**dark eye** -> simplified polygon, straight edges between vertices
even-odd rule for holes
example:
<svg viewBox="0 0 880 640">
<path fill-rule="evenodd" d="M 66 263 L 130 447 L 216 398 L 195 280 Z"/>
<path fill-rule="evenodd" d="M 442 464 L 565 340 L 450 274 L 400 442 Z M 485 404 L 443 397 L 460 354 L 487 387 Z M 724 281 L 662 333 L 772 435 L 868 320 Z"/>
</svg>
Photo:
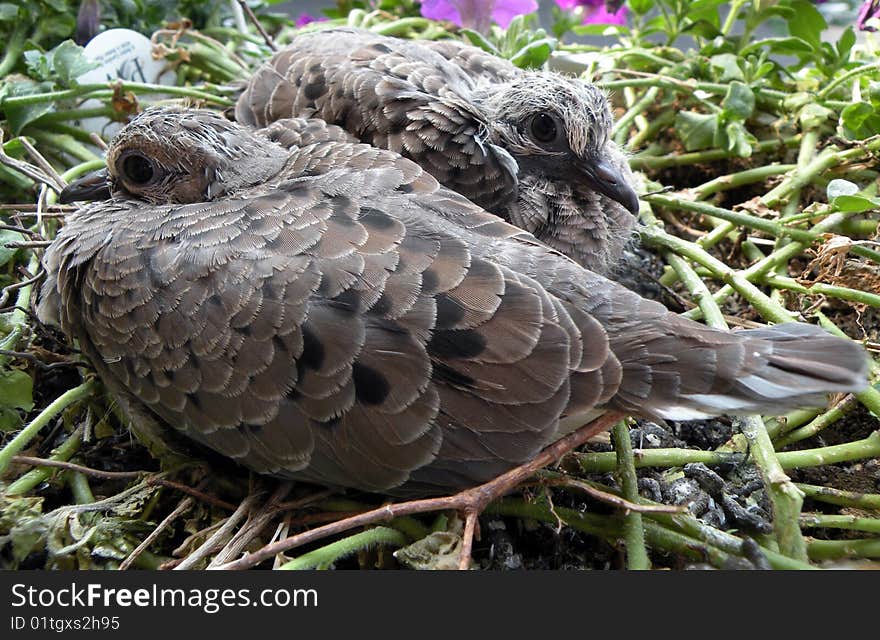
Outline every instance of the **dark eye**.
<svg viewBox="0 0 880 640">
<path fill-rule="evenodd" d="M 557 126 L 554 118 L 546 113 L 539 113 L 532 117 L 530 124 L 530 132 L 532 137 L 539 142 L 546 143 L 554 141 L 557 135 Z"/>
<path fill-rule="evenodd" d="M 124 178 L 133 185 L 142 186 L 149 184 L 155 178 L 157 173 L 154 162 L 142 154 L 136 152 L 128 155 L 122 160 L 121 169 Z"/>
</svg>

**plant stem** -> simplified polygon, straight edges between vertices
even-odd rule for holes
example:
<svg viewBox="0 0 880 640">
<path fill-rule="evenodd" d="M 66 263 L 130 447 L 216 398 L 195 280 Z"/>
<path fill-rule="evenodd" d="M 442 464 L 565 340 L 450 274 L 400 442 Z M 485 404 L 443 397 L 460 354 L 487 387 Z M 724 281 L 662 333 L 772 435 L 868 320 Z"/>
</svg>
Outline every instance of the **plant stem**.
<svg viewBox="0 0 880 640">
<path fill-rule="evenodd" d="M 113 83 L 94 83 L 82 84 L 70 89 L 20 96 L 10 97 L 0 100 L 0 108 L 11 106 L 24 106 L 47 102 L 52 102 L 77 97 L 88 98 L 113 97 L 113 86 L 119 86 L 121 90 L 147 94 L 169 94 L 198 99 L 222 106 L 233 106 L 233 102 L 228 99 L 189 87 L 130 82 L 115 82 Z"/>
<path fill-rule="evenodd" d="M 6 490 L 6 495 L 21 495 L 30 491 L 38 485 L 51 477 L 58 469 L 45 466 L 32 469 L 20 477 L 8 486 Z M 55 461 L 67 461 L 78 452 L 82 443 L 82 428 L 78 427 L 61 445 L 54 450 L 48 459 Z"/>
<path fill-rule="evenodd" d="M 629 430 L 626 421 L 620 421 L 611 429 L 612 440 L 617 457 L 618 469 L 617 473 L 622 491 L 623 497 L 632 502 L 639 501 L 638 481 L 633 463 L 632 447 Z M 623 528 L 627 558 L 627 568 L 631 570 L 647 570 L 652 567 L 645 546 L 643 523 L 641 513 L 633 511 L 624 514 Z"/>
<path fill-rule="evenodd" d="M 813 540 L 808 541 L 808 551 L 810 559 L 815 561 L 830 560 L 845 558 L 880 558 L 880 539 L 834 540 Z"/>
<path fill-rule="evenodd" d="M 721 149 L 711 149 L 709 150 L 678 154 L 668 154 L 660 156 L 641 154 L 630 158 L 629 164 L 633 170 L 657 170 L 672 167 L 712 162 L 729 158 L 736 156 L 733 151 Z M 800 139 L 799 135 L 788 138 L 759 141 L 753 148 L 753 153 L 768 152 L 782 147 L 798 146 Z"/>
<path fill-rule="evenodd" d="M 872 533 L 880 533 L 880 519 L 874 518 L 867 518 L 849 515 L 832 515 L 812 513 L 810 514 L 802 514 L 801 519 L 802 526 L 806 527 L 829 528 L 860 531 Z"/>
<path fill-rule="evenodd" d="M 774 529 L 780 552 L 789 557 L 805 561 L 807 559 L 806 544 L 799 527 L 799 516 L 802 509 L 803 496 L 784 471 L 762 421 L 759 417 L 751 416 L 742 420 L 742 432 L 750 445 L 750 449 L 764 481 L 773 509 L 773 519 Z"/>
<path fill-rule="evenodd" d="M 381 545 L 393 547 L 405 546 L 409 542 L 406 536 L 394 528 L 379 526 L 348 537 L 305 554 L 279 567 L 283 570 L 299 570 L 321 568 L 326 568 L 340 559 L 353 554 L 359 551 Z"/>
<path fill-rule="evenodd" d="M 869 494 L 858 492 L 846 491 L 828 487 L 799 483 L 795 484 L 807 497 L 818 501 L 841 506 L 861 509 L 880 510 L 880 494 Z"/>
<path fill-rule="evenodd" d="M 94 386 L 94 380 L 89 380 L 70 390 L 60 396 L 47 407 L 0 450 L 0 476 L 4 473 L 8 467 L 13 456 L 23 449 L 50 420 L 70 405 L 81 400 L 90 394 Z"/>
</svg>

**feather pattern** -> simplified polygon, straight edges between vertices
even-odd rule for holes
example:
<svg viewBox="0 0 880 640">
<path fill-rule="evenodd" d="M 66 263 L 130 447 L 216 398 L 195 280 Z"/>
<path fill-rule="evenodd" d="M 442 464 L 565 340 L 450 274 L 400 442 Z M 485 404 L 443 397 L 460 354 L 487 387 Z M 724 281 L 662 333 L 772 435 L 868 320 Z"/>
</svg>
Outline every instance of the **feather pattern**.
<svg viewBox="0 0 880 640">
<path fill-rule="evenodd" d="M 253 133 L 210 112 L 167 108 L 148 110 L 121 132 L 109 151 L 113 198 L 86 206 L 69 219 L 44 257 L 48 276 L 38 305 L 41 319 L 56 322 L 79 344 L 109 388 L 144 413 L 260 473 L 392 493 L 435 492 L 478 483 L 526 460 L 565 433 L 560 425 L 610 407 L 642 415 L 673 418 L 728 412 L 779 411 L 806 403 L 823 403 L 823 392 L 859 390 L 865 383 L 866 359 L 859 345 L 799 324 L 736 332 L 717 331 L 683 319 L 592 272 L 437 183 L 417 165 L 395 153 L 331 137 L 288 149 L 272 141 L 273 132 Z M 209 161 L 230 178 L 195 200 L 187 179 L 170 186 L 163 173 L 185 169 L 198 175 Z M 131 178 L 124 158 L 142 151 L 156 173 L 149 184 Z M 213 131 L 228 147 L 207 149 L 203 128 Z M 309 131 L 309 125 L 299 121 L 289 131 Z"/>
</svg>

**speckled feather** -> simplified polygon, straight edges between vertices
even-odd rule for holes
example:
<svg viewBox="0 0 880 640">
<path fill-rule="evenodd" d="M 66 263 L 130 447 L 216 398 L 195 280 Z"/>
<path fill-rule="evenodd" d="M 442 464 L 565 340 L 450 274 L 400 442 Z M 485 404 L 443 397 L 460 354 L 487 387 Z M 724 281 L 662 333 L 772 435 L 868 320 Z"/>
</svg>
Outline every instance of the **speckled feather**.
<svg viewBox="0 0 880 640">
<path fill-rule="evenodd" d="M 417 162 L 441 183 L 522 228 L 591 269 L 604 271 L 615 264 L 636 220 L 621 204 L 587 185 L 578 163 L 601 158 L 629 185 L 635 182 L 622 151 L 609 138 L 611 115 L 605 94 L 589 83 L 549 72 L 525 71 L 480 49 L 452 41 L 438 42 L 403 40 L 354 29 L 341 28 L 302 34 L 255 72 L 234 111 L 239 122 L 258 127 L 292 116 L 321 118 L 342 127 L 365 143 L 397 152 Z M 528 118 L 539 111 L 553 114 L 565 131 L 564 139 L 548 149 L 528 136 Z"/>
<path fill-rule="evenodd" d="M 414 163 L 386 150 L 333 140 L 335 130 L 300 121 L 276 125 L 290 132 L 328 138 L 289 150 L 269 140 L 279 134 L 252 133 L 212 113 L 165 108 L 146 111 L 120 133 L 108 153 L 113 198 L 88 205 L 69 218 L 44 258 L 49 277 L 43 288 L 38 313 L 76 339 L 110 389 L 143 412 L 261 473 L 397 494 L 430 493 L 476 484 L 528 459 L 587 416 L 609 407 L 667 418 L 786 408 L 823 400 L 822 393 L 863 387 L 866 363 L 862 348 L 807 325 L 784 325 L 760 331 L 721 332 L 681 318 L 590 271 L 442 186 Z M 132 184 L 125 174 L 125 158 L 142 152 L 157 168 L 148 184 Z"/>
</svg>

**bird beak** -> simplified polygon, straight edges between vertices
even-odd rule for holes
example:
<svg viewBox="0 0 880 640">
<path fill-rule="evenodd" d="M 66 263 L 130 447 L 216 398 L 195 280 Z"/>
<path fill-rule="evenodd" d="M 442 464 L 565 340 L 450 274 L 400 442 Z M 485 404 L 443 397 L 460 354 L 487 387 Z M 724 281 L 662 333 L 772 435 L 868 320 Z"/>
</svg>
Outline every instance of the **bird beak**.
<svg viewBox="0 0 880 640">
<path fill-rule="evenodd" d="M 639 209 L 638 196 L 634 189 L 627 183 L 620 171 L 601 158 L 593 157 L 576 163 L 585 178 L 586 184 L 592 189 L 610 198 L 619 203 L 631 213 L 637 216 Z"/>
<path fill-rule="evenodd" d="M 59 195 L 59 202 L 62 204 L 68 204 L 78 201 L 91 201 L 106 200 L 111 198 L 109 180 L 109 176 L 106 168 L 88 174 L 69 184 Z"/>
</svg>

